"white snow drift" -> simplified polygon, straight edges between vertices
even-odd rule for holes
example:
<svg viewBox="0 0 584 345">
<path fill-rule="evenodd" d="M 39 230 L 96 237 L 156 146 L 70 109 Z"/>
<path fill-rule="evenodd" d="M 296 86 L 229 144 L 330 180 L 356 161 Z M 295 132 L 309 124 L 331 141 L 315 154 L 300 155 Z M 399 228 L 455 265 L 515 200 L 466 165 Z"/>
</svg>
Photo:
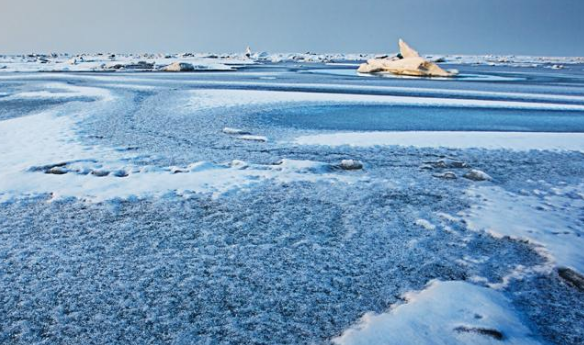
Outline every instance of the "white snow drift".
<svg viewBox="0 0 584 345">
<path fill-rule="evenodd" d="M 584 273 L 584 232 L 581 219 L 584 215 L 584 184 L 574 186 L 550 187 L 546 190 L 535 189 L 518 194 L 506 191 L 500 187 L 490 186 L 475 187 L 467 191 L 468 198 L 474 205 L 462 215 L 471 230 L 486 231 L 496 237 L 507 236 L 514 238 L 526 239 L 540 247 L 540 252 L 551 259 L 551 263 L 556 265 L 569 267 Z"/>
<path fill-rule="evenodd" d="M 333 339 L 333 343 L 340 345 L 358 345 L 381 344 L 389 345 L 420 344 L 450 345 L 461 344 L 489 345 L 493 344 L 522 345 L 530 345 L 541 344 L 531 334 L 508 300 L 500 292 L 462 282 L 443 282 L 435 281 L 426 289 L 418 293 L 410 293 L 405 296 L 407 303 L 398 305 L 388 312 L 380 315 L 366 314 L 357 325 L 345 331 L 340 337 Z"/>
<path fill-rule="evenodd" d="M 386 131 L 388 132 L 345 132 L 309 135 L 297 137 L 294 141 L 295 144 L 304 145 L 350 146 L 357 147 L 390 146 L 398 146 L 426 148 L 441 147 L 460 149 L 478 148 L 485 149 L 505 149 L 521 151 L 536 150 L 580 151 L 584 153 L 584 133 L 547 133 L 525 132 L 484 132 L 420 131 L 398 132 Z"/>
</svg>

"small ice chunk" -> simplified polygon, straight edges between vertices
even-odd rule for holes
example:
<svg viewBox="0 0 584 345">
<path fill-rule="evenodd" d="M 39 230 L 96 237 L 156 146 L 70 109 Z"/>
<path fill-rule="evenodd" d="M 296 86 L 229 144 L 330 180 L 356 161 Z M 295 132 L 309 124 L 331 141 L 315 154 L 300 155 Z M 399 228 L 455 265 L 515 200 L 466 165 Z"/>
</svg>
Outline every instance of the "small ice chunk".
<svg viewBox="0 0 584 345">
<path fill-rule="evenodd" d="M 492 177 L 486 173 L 480 170 L 475 169 L 471 169 L 470 171 L 463 175 L 464 178 L 475 181 L 488 181 L 492 180 Z"/>
<path fill-rule="evenodd" d="M 444 179 L 457 179 L 457 175 L 453 172 L 449 171 L 447 171 L 443 173 L 438 173 L 431 175 L 434 177 Z"/>
<path fill-rule="evenodd" d="M 437 161 L 430 163 L 435 168 L 447 168 L 452 169 L 467 168 L 469 167 L 467 163 L 450 159 L 441 159 Z"/>
<path fill-rule="evenodd" d="M 170 72 L 191 72 L 195 70 L 195 68 L 192 64 L 183 62 L 175 62 L 163 68 L 163 71 Z"/>
<path fill-rule="evenodd" d="M 67 169 L 63 167 L 56 166 L 46 170 L 46 172 L 44 173 L 49 174 L 62 175 L 67 173 L 68 171 Z"/>
<path fill-rule="evenodd" d="M 415 224 L 427 230 L 431 231 L 436 229 L 436 226 L 431 223 L 427 220 L 423 219 L 417 219 L 415 222 Z"/>
<path fill-rule="evenodd" d="M 103 170 L 95 170 L 90 173 L 93 175 L 99 177 L 104 177 L 109 175 L 110 173 L 109 171 Z"/>
<path fill-rule="evenodd" d="M 449 214 L 442 212 L 437 212 L 436 215 L 441 218 L 447 221 L 452 222 L 458 222 L 459 220 L 460 219 Z"/>
<path fill-rule="evenodd" d="M 129 174 L 125 170 L 121 169 L 120 169 L 112 172 L 112 175 L 116 177 L 127 177 Z"/>
<path fill-rule="evenodd" d="M 584 291 L 584 276 L 583 276 L 577 272 L 569 268 L 566 267 L 562 267 L 558 269 L 558 273 L 561 278 L 574 287 L 581 291 Z"/>
<path fill-rule="evenodd" d="M 214 164 L 209 162 L 203 162 L 205 161 L 201 162 L 192 163 L 187 166 L 187 170 L 191 172 L 198 172 L 217 168 L 218 167 Z"/>
<path fill-rule="evenodd" d="M 363 164 L 360 162 L 356 160 L 349 159 L 347 160 L 342 160 L 339 166 L 341 169 L 346 170 L 359 170 L 363 168 Z"/>
<path fill-rule="evenodd" d="M 260 142 L 266 142 L 268 141 L 267 137 L 263 136 L 251 135 L 241 135 L 237 137 L 237 138 L 242 140 Z"/>
<path fill-rule="evenodd" d="M 234 135 L 250 135 L 251 133 L 247 131 L 241 129 L 226 127 L 221 131 L 225 134 Z"/>
<path fill-rule="evenodd" d="M 238 160 L 233 160 L 230 164 L 230 165 L 232 168 L 243 169 L 249 167 L 248 163 L 244 162 L 246 161 Z"/>
<path fill-rule="evenodd" d="M 176 174 L 181 173 L 185 173 L 189 171 L 187 169 L 176 166 L 172 166 L 169 168 L 171 173 Z"/>
</svg>

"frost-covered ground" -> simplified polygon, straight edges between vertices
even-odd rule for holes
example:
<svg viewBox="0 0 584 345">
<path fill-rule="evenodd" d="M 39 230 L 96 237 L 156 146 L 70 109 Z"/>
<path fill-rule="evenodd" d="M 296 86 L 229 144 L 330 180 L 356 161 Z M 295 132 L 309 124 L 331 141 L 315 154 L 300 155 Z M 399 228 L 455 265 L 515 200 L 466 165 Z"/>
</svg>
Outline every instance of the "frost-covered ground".
<svg viewBox="0 0 584 345">
<path fill-rule="evenodd" d="M 126 69 L 97 73 L 16 73 L 10 71 L 37 71 L 41 65 L 103 68 L 97 56 L 74 62 L 43 62 L 5 58 L 0 65 L 7 65 L 0 79 L 0 343 L 15 344 L 422 344 L 582 344 L 584 340 L 584 230 L 584 67 L 579 59 L 446 58 L 461 71 L 461 78 L 446 80 L 358 76 L 351 63 L 362 56 L 256 55 L 252 61 L 240 56 L 150 56 L 159 65 L 184 58 L 199 66 L 226 65 L 230 71 L 186 73 L 129 73 Z"/>
</svg>

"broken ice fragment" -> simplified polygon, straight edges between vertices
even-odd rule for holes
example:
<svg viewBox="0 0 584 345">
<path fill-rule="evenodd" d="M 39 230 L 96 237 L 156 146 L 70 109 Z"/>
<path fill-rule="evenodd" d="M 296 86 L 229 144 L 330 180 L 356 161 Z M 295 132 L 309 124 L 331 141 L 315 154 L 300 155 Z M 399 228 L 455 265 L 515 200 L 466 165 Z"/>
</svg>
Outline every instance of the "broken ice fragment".
<svg viewBox="0 0 584 345">
<path fill-rule="evenodd" d="M 242 140 L 260 142 L 266 142 L 268 141 L 267 137 L 263 136 L 249 135 L 240 135 L 242 136 L 238 136 L 237 138 Z"/>
<path fill-rule="evenodd" d="M 249 135 L 252 133 L 241 129 L 226 127 L 221 131 L 225 134 L 234 135 Z"/>
<path fill-rule="evenodd" d="M 359 170 L 363 168 L 363 164 L 361 162 L 354 160 L 351 159 L 347 160 L 342 160 L 339 166 L 341 169 L 346 170 Z"/>
<path fill-rule="evenodd" d="M 470 171 L 463 175 L 464 178 L 475 181 L 488 181 L 492 180 L 492 177 L 480 170 L 475 169 L 471 169 Z"/>
</svg>

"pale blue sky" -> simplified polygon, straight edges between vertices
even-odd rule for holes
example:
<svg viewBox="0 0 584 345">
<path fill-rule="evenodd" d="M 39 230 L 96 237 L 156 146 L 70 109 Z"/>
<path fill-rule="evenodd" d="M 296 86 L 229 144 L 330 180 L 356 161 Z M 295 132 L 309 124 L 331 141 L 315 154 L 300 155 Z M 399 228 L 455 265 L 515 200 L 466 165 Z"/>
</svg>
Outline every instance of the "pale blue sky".
<svg viewBox="0 0 584 345">
<path fill-rule="evenodd" d="M 0 0 L 0 53 L 56 52 L 96 52 L 100 51 L 125 52 L 242 52 L 248 44 L 255 50 L 278 52 L 391 52 L 396 50 L 397 39 L 402 37 L 423 53 L 566 55 L 573 56 L 584 56 L 584 0 L 294 0 L 41 0 Z"/>
</svg>

